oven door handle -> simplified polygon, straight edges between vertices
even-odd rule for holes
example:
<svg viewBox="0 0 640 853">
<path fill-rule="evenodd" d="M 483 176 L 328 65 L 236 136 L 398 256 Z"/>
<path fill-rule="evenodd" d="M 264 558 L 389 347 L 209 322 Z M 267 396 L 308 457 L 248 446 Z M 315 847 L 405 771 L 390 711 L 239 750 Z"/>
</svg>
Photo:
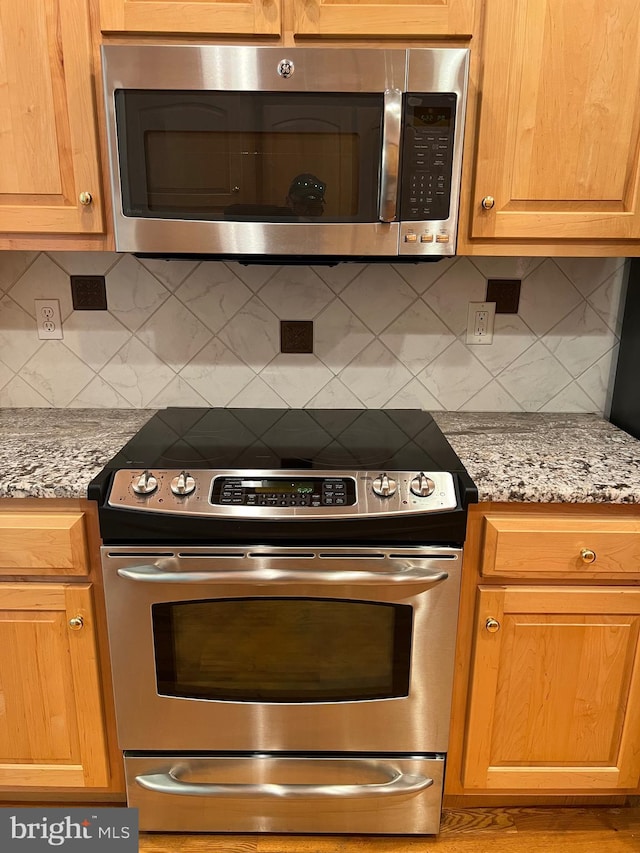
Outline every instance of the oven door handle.
<svg viewBox="0 0 640 853">
<path fill-rule="evenodd" d="M 311 571 L 262 567 L 257 569 L 241 569 L 229 571 L 193 572 L 172 572 L 164 570 L 155 565 L 142 565 L 142 566 L 118 569 L 117 573 L 119 577 L 139 582 L 186 584 L 202 584 L 238 582 L 273 583 L 312 582 L 318 584 L 334 585 L 339 584 L 378 584 L 382 583 L 434 585 L 448 579 L 449 575 L 446 571 L 434 572 L 415 567 L 407 569 L 388 572 L 376 571 Z"/>
<path fill-rule="evenodd" d="M 402 91 L 395 89 L 384 91 L 382 152 L 380 182 L 380 188 L 378 216 L 380 221 L 388 223 L 395 221 L 397 217 L 397 204 L 399 173 L 400 149 L 402 110 Z"/>
<path fill-rule="evenodd" d="M 341 799 L 359 799 L 371 797 L 406 795 L 415 794 L 428 788 L 434 784 L 434 779 L 417 774 L 406 774 L 389 765 L 383 767 L 389 777 L 385 781 L 377 783 L 353 784 L 286 784 L 200 783 L 186 782 L 180 779 L 179 774 L 190 768 L 178 765 L 165 773 L 137 775 L 134 781 L 141 787 L 154 792 L 181 796 L 247 798 L 258 799 L 289 799 L 298 798 L 325 799 L 330 798 Z M 362 766 L 364 762 L 357 762 Z"/>
</svg>

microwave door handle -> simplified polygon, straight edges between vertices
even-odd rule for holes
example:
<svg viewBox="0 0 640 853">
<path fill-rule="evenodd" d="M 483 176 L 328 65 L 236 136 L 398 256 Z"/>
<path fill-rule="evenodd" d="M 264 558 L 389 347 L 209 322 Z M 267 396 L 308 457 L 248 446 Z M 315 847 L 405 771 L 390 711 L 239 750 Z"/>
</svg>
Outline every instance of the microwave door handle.
<svg viewBox="0 0 640 853">
<path fill-rule="evenodd" d="M 411 584 L 434 585 L 448 579 L 449 575 L 446 571 L 435 572 L 416 567 L 391 571 L 340 570 L 314 571 L 262 567 L 254 569 L 221 570 L 213 570 L 209 572 L 166 571 L 155 565 L 144 565 L 134 567 L 117 569 L 118 577 L 138 582 L 190 584 L 204 584 L 238 582 L 282 583 L 301 582 L 310 582 L 329 585 L 342 584 Z"/>
<path fill-rule="evenodd" d="M 378 212 L 379 220 L 383 222 L 393 222 L 397 217 L 397 206 L 399 171 L 402 106 L 402 92 L 396 89 L 384 91 L 382 152 L 380 186 L 379 208 Z"/>
</svg>

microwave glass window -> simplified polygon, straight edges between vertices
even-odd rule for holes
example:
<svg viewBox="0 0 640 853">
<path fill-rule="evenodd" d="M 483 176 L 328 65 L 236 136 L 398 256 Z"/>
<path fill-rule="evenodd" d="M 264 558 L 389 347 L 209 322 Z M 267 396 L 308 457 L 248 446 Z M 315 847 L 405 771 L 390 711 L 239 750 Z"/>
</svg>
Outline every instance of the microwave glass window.
<svg viewBox="0 0 640 853">
<path fill-rule="evenodd" d="M 159 695 L 224 701 L 293 703 L 349 701 L 391 698 L 408 695 L 412 633 L 412 608 L 407 605 L 361 601 L 308 598 L 241 598 L 154 604 L 152 609 L 157 687 Z"/>
<path fill-rule="evenodd" d="M 247 221 L 302 221 L 347 222 L 370 221 L 377 219 L 377 191 L 382 140 L 381 135 L 382 96 L 378 94 L 315 94 L 183 92 L 120 90 L 116 93 L 116 114 L 119 128 L 127 126 L 126 140 L 119 139 L 124 215 L 160 218 Z"/>
</svg>

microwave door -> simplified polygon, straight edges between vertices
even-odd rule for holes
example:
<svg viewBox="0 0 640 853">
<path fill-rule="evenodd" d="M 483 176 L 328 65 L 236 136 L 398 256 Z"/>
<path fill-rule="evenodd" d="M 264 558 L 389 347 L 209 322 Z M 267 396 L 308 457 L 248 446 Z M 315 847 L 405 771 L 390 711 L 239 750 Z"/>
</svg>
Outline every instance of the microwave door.
<svg viewBox="0 0 640 853">
<path fill-rule="evenodd" d="M 395 221 L 397 217 L 397 209 L 402 109 L 402 92 L 396 89 L 384 91 L 382 148 L 380 186 L 379 205 L 379 221 L 389 223 Z"/>
</svg>

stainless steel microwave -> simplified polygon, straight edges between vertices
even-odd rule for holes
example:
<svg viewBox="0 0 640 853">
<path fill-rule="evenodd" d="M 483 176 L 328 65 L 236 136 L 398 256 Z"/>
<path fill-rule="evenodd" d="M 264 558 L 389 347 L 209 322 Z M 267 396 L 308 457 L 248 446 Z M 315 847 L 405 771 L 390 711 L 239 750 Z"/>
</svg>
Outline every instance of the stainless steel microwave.
<svg viewBox="0 0 640 853">
<path fill-rule="evenodd" d="M 377 49 L 223 46 L 193 45 L 109 45 L 102 48 L 116 242 L 118 251 L 163 255 L 202 255 L 249 260 L 288 259 L 305 262 L 339 259 L 433 260 L 455 254 L 468 71 L 469 50 L 455 48 Z"/>
</svg>

